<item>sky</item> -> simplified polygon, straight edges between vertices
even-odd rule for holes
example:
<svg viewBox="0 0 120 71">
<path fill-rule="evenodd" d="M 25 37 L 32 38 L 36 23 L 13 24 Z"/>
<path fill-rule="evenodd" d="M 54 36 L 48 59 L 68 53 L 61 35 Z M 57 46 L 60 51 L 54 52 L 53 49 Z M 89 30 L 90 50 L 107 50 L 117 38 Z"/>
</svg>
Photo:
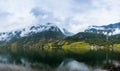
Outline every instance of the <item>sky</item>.
<svg viewBox="0 0 120 71">
<path fill-rule="evenodd" d="M 0 32 L 4 32 L 16 30 L 31 26 L 33 25 L 40 24 L 52 23 L 56 25 L 62 29 L 63 28 L 64 28 L 73 33 L 76 33 L 84 31 L 88 26 L 95 25 L 99 26 L 101 25 L 105 25 L 113 23 L 120 22 L 120 1 L 118 0 L 0 0 Z"/>
</svg>

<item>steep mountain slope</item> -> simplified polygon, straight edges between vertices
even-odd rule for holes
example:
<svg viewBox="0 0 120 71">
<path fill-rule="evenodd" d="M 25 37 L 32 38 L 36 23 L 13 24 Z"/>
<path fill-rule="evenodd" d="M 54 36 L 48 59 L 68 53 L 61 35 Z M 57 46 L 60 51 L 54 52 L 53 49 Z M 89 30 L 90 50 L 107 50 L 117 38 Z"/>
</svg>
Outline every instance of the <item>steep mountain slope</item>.
<svg viewBox="0 0 120 71">
<path fill-rule="evenodd" d="M 66 37 L 65 36 L 63 32 L 56 26 L 54 24 L 48 23 L 44 25 L 38 25 L 25 28 L 21 30 L 14 31 L 10 32 L 4 32 L 0 33 L 0 43 L 2 44 L 10 41 L 11 42 L 23 39 L 25 39 L 21 41 L 27 40 L 25 41 L 29 41 L 34 40 L 32 41 L 36 42 L 40 40 L 47 40 L 48 41 L 54 39 L 58 39 Z"/>
</svg>

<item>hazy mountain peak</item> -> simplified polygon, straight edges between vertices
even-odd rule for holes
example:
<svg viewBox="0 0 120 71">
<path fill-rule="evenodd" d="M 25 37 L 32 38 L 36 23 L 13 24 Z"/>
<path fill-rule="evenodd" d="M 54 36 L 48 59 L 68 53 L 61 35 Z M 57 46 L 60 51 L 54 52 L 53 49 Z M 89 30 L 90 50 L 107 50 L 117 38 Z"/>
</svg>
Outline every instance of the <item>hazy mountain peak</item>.
<svg viewBox="0 0 120 71">
<path fill-rule="evenodd" d="M 89 26 L 88 29 L 85 30 L 85 32 L 97 33 L 101 33 L 107 35 L 111 35 L 120 34 L 120 22 L 116 23 L 107 25 L 99 26 Z"/>
<path fill-rule="evenodd" d="M 67 30 L 68 29 L 63 28 L 63 31 L 66 36 L 70 36 L 75 35 Z"/>
</svg>

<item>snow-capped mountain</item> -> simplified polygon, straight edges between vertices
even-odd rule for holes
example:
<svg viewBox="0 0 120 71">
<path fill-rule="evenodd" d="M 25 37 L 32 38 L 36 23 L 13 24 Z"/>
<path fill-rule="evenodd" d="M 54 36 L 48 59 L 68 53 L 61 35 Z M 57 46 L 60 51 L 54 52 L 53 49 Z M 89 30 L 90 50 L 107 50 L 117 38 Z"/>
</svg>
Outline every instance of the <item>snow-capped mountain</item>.
<svg viewBox="0 0 120 71">
<path fill-rule="evenodd" d="M 9 32 L 1 32 L 0 35 L 0 41 L 8 41 L 15 37 L 16 38 L 18 38 L 28 36 L 32 34 L 34 34 L 42 32 L 51 31 L 56 32 L 60 35 L 64 35 L 62 31 L 61 33 L 61 30 L 55 25 L 51 23 L 46 23 L 48 24 L 40 24 L 33 26 L 24 28 L 20 30 L 17 30 Z"/>
<path fill-rule="evenodd" d="M 85 30 L 85 32 L 97 33 L 101 33 L 107 35 L 111 35 L 120 34 L 120 22 L 118 23 L 112 24 L 100 26 L 89 26 L 88 29 Z"/>
</svg>

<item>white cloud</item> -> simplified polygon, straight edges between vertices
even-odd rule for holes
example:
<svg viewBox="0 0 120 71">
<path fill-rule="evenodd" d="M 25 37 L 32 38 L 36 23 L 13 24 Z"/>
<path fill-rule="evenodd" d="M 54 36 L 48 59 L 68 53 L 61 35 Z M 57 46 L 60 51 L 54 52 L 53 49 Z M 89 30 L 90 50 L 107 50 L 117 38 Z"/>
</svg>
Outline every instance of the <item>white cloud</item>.
<svg viewBox="0 0 120 71">
<path fill-rule="evenodd" d="M 36 24 L 51 22 L 54 23 L 59 26 L 63 28 L 65 28 L 74 33 L 76 33 L 84 30 L 87 26 L 94 25 L 100 25 L 113 23 L 118 22 L 120 21 L 120 1 L 118 0 L 0 0 L 0 32 L 5 31 L 9 31 L 22 28 L 28 26 Z M 36 14 L 35 12 L 36 10 Z M 7 29 L 4 29 L 5 28 Z"/>
</svg>

